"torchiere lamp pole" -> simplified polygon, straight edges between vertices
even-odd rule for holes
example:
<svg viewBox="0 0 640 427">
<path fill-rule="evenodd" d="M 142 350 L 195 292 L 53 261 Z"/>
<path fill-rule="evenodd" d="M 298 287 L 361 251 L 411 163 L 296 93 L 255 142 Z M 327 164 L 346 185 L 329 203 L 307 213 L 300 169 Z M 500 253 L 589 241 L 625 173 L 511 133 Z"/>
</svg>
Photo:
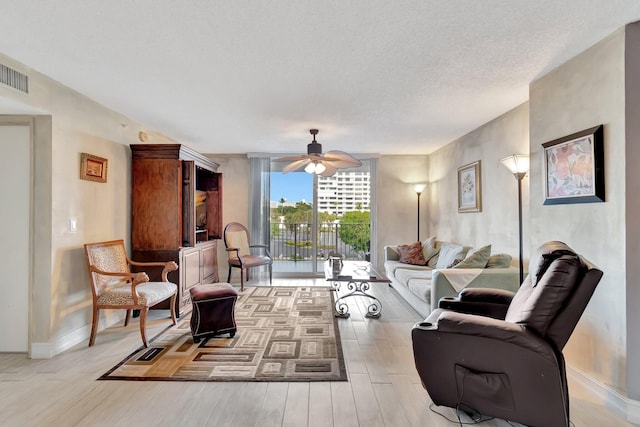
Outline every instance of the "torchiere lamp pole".
<svg viewBox="0 0 640 427">
<path fill-rule="evenodd" d="M 520 284 L 522 284 L 524 278 L 523 269 L 523 236 L 522 227 L 523 229 L 522 220 L 522 180 L 526 175 L 529 169 L 529 156 L 524 154 L 513 154 L 515 155 L 508 156 L 500 160 L 503 165 L 511 171 L 517 180 L 518 184 L 518 208 L 519 230 L 519 268 Z"/>
<path fill-rule="evenodd" d="M 415 184 L 415 189 L 417 196 L 417 241 L 420 241 L 420 197 L 425 187 L 425 185 L 421 184 L 417 184 L 416 186 Z"/>
</svg>

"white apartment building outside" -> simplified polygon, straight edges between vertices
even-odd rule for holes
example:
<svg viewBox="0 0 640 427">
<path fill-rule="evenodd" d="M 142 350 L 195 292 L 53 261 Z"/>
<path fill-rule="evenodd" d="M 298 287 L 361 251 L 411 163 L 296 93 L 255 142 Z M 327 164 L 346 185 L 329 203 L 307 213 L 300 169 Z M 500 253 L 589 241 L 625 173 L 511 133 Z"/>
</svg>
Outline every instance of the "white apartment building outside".
<svg viewBox="0 0 640 427">
<path fill-rule="evenodd" d="M 328 177 L 318 176 L 318 211 L 341 215 L 349 211 L 370 210 L 370 171 L 338 171 L 335 175 Z"/>
</svg>

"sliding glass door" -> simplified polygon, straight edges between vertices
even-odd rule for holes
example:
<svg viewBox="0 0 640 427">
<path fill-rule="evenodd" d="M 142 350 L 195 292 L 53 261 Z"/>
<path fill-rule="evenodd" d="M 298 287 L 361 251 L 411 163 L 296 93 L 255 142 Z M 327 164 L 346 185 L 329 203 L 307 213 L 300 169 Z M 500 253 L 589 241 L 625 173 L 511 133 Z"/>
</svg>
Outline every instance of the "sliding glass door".
<svg viewBox="0 0 640 427">
<path fill-rule="evenodd" d="M 316 176 L 303 171 L 284 174 L 279 170 L 286 165 L 280 163 L 272 163 L 270 178 L 270 250 L 274 260 L 274 272 L 306 275 L 318 271 L 314 266 L 315 258 L 313 249 L 316 245 L 315 232 L 316 227 L 315 220 L 314 198 Z"/>
<path fill-rule="evenodd" d="M 303 171 L 284 174 L 280 171 L 286 165 L 272 161 L 269 176 L 270 211 L 269 220 L 270 250 L 274 260 L 274 273 L 301 276 L 322 274 L 324 261 L 331 252 L 340 253 L 346 260 L 369 259 L 372 235 L 370 209 L 372 198 L 372 161 L 364 159 L 362 167 L 340 170 L 333 177 L 325 177 L 309 174 Z"/>
</svg>

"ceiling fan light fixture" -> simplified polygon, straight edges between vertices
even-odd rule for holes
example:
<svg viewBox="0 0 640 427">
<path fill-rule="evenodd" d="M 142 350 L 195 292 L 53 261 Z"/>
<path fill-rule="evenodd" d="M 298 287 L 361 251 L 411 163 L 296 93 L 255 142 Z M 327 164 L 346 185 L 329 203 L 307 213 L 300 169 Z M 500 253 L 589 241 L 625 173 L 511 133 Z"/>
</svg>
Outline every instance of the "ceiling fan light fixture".
<svg viewBox="0 0 640 427">
<path fill-rule="evenodd" d="M 313 174 L 320 174 L 325 171 L 326 167 L 321 163 L 317 162 L 311 162 L 304 168 L 305 172 Z"/>
<path fill-rule="evenodd" d="M 333 176 L 338 169 L 354 168 L 362 165 L 361 161 L 342 151 L 338 150 L 332 150 L 325 154 L 322 153 L 322 145 L 316 141 L 316 135 L 320 132 L 316 129 L 309 129 L 313 138 L 312 142 L 307 145 L 307 154 L 294 156 L 290 156 L 274 159 L 275 162 L 291 162 L 283 168 L 283 173 L 289 173 L 304 168 L 305 172 L 318 175 L 327 176 Z"/>
</svg>

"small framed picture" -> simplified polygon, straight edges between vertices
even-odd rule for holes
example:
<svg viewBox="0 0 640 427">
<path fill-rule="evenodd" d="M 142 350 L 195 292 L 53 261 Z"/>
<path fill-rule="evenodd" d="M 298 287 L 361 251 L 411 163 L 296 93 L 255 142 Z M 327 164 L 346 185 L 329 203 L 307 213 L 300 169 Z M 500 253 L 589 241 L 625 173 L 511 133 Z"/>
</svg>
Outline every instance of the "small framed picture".
<svg viewBox="0 0 640 427">
<path fill-rule="evenodd" d="M 481 191 L 481 166 L 480 161 L 477 161 L 458 168 L 458 212 L 464 213 L 467 212 L 479 212 L 482 210 Z"/>
<path fill-rule="evenodd" d="M 81 168 L 80 177 L 81 179 L 105 183 L 107 180 L 107 169 L 108 159 L 85 153 L 81 153 Z"/>
<path fill-rule="evenodd" d="M 544 164 L 544 205 L 605 202 L 604 167 L 603 124 L 543 144 Z"/>
</svg>

